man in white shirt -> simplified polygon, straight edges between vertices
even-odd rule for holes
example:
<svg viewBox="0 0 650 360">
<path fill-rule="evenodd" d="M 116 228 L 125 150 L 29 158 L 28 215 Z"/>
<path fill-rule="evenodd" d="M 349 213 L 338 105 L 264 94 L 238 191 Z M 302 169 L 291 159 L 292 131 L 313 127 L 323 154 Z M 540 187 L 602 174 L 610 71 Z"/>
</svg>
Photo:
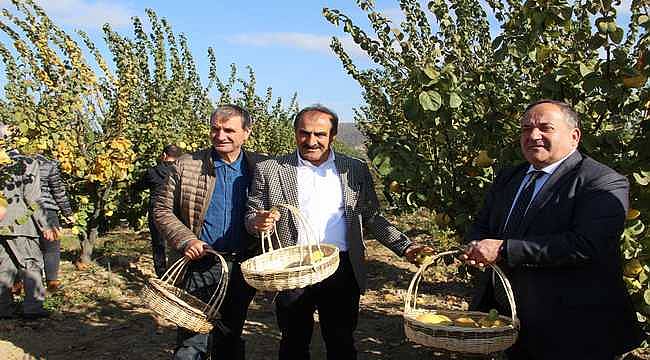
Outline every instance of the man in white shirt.
<svg viewBox="0 0 650 360">
<path fill-rule="evenodd" d="M 509 360 L 553 360 L 574 359 L 611 360 L 639 345 L 643 337 L 623 281 L 619 243 L 628 207 L 628 183 L 626 178 L 604 165 L 580 153 L 577 149 L 581 135 L 578 116 L 568 104 L 553 100 L 541 100 L 527 107 L 521 122 L 521 151 L 528 162 L 500 171 L 488 192 L 485 202 L 466 238 L 471 241 L 465 257 L 470 264 L 478 266 L 497 263 L 504 269 L 512 286 L 516 308 L 521 324 L 518 341 L 508 352 Z M 512 310 L 504 297 L 502 287 L 486 275 L 472 307 L 484 311 L 495 307 L 503 314 Z"/>
<path fill-rule="evenodd" d="M 296 115 L 294 126 L 298 150 L 293 154 L 259 163 L 256 168 L 246 216 L 246 227 L 251 234 L 270 230 L 275 222 L 280 241 L 286 246 L 304 242 L 290 214 L 282 209 L 280 216 L 267 210 L 279 204 L 288 204 L 299 208 L 322 243 L 337 245 L 340 251 L 340 264 L 336 272 L 324 281 L 304 289 L 280 292 L 276 300 L 277 320 L 282 333 L 279 354 L 280 360 L 309 359 L 309 346 L 314 326 L 313 314 L 318 309 L 321 331 L 327 348 L 327 359 L 335 360 L 357 359 L 353 335 L 357 325 L 360 295 L 366 288 L 365 245 L 363 241 L 363 226 L 373 232 L 377 240 L 399 255 L 414 263 L 420 253 L 431 253 L 432 249 L 414 244 L 380 215 L 378 202 L 369 170 L 365 162 L 332 151 L 331 147 L 336 135 L 338 118 L 334 112 L 324 106 L 316 105 L 302 110 Z"/>
</svg>

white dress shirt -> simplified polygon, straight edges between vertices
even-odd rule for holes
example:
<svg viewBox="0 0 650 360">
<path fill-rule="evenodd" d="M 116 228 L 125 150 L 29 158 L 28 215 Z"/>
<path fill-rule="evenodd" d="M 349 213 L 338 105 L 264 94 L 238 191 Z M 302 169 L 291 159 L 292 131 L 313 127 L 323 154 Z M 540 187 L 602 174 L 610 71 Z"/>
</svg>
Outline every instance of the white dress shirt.
<svg viewBox="0 0 650 360">
<path fill-rule="evenodd" d="M 508 214 L 508 220 L 518 197 L 521 192 L 523 187 L 526 183 L 530 173 L 536 171 L 541 171 L 545 173 L 538 177 L 535 183 L 535 186 L 533 191 L 533 195 L 527 209 L 530 205 L 539 191 L 558 167 L 570 156 L 576 151 L 575 149 L 563 158 L 556 162 L 548 166 L 538 170 L 531 164 L 528 169 L 526 175 L 522 181 L 520 185 L 516 195 L 512 202 L 510 210 Z"/>
<path fill-rule="evenodd" d="M 318 166 L 306 161 L 298 154 L 297 182 L 299 207 L 315 234 L 317 240 L 322 243 L 332 244 L 338 247 L 340 251 L 347 251 L 346 228 L 347 230 L 344 214 L 344 203 L 342 187 L 339 175 L 334 162 L 335 156 L 331 150 L 328 159 Z M 307 240 L 299 231 L 298 244 L 305 244 Z"/>
</svg>

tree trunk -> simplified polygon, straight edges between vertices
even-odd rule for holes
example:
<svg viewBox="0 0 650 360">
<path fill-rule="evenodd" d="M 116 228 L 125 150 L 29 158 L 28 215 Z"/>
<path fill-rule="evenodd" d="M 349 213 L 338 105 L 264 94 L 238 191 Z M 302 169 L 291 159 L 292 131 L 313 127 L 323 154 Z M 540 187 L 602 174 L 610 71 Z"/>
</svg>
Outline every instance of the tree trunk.
<svg viewBox="0 0 650 360">
<path fill-rule="evenodd" d="M 88 231 L 86 235 L 85 233 L 82 239 L 80 236 L 80 244 L 81 250 L 79 258 L 79 262 L 83 264 L 88 264 L 91 262 L 94 245 L 98 237 L 98 229 L 99 225 L 97 220 L 95 219 L 88 224 Z"/>
<path fill-rule="evenodd" d="M 78 261 L 81 264 L 87 264 L 91 263 L 94 246 L 98 237 L 99 233 L 100 218 L 103 213 L 103 207 L 113 184 L 111 184 L 103 189 L 101 196 L 98 197 L 95 205 L 95 209 L 88 222 L 85 234 L 80 234 L 80 245 L 81 249 Z"/>
</svg>

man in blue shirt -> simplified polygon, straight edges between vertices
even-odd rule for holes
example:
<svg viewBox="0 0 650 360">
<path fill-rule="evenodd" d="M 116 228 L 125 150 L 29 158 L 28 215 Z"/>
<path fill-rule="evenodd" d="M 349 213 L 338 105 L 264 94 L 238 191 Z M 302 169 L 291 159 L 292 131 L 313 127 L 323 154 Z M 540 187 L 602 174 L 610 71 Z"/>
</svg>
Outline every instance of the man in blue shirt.
<svg viewBox="0 0 650 360">
<path fill-rule="evenodd" d="M 240 267 L 240 262 L 255 255 L 258 247 L 258 241 L 248 235 L 244 227 L 244 214 L 253 166 L 263 157 L 257 154 L 243 151 L 241 147 L 250 135 L 252 122 L 247 110 L 235 105 L 223 105 L 216 109 L 211 117 L 210 137 L 213 147 L 182 156 L 174 165 L 154 204 L 153 215 L 155 224 L 171 248 L 192 260 L 186 273 L 183 286 L 188 291 L 207 303 L 214 292 L 221 276 L 220 264 L 214 256 L 206 255 L 205 248 L 210 247 L 222 254 L 228 263 L 229 280 L 225 298 L 219 310 L 222 318 L 209 335 L 198 334 L 180 328 L 174 359 L 205 359 L 210 354 L 217 359 L 245 359 L 244 344 L 241 335 L 248 308 L 256 291 L 244 281 Z"/>
</svg>

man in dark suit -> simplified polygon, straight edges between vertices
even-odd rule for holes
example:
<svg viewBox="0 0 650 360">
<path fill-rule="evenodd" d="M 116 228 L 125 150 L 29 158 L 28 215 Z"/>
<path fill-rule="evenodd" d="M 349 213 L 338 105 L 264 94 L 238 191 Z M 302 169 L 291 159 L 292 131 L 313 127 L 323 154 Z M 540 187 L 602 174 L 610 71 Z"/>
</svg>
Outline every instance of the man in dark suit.
<svg viewBox="0 0 650 360">
<path fill-rule="evenodd" d="M 552 100 L 541 100 L 527 107 L 521 123 L 521 150 L 528 163 L 500 171 L 488 193 L 485 202 L 466 238 L 471 241 L 465 256 L 466 261 L 475 266 L 497 263 L 504 269 L 512 286 L 521 326 L 517 343 L 508 351 L 509 359 L 561 360 L 566 359 L 612 360 L 638 346 L 643 337 L 622 278 L 619 243 L 628 207 L 628 182 L 622 175 L 577 151 L 581 135 L 578 117 L 568 104 Z M 490 271 L 486 272 L 473 307 L 483 311 L 496 307 L 502 313 L 510 312 L 503 290 Z"/>
<path fill-rule="evenodd" d="M 280 292 L 276 299 L 276 314 L 282 337 L 280 344 L 279 358 L 283 360 L 304 360 L 310 358 L 309 349 L 314 323 L 314 312 L 318 310 L 320 324 L 327 351 L 327 359 L 340 360 L 357 359 L 353 336 L 358 319 L 360 294 L 365 290 L 366 280 L 365 245 L 363 239 L 362 225 L 372 232 L 377 240 L 397 254 L 415 263 L 419 253 L 432 253 L 430 248 L 416 245 L 389 223 L 379 212 L 379 205 L 369 170 L 365 162 L 332 151 L 331 147 L 337 131 L 338 118 L 334 112 L 319 104 L 302 110 L 295 116 L 294 127 L 298 150 L 292 154 L 259 163 L 256 167 L 246 217 L 247 230 L 252 234 L 270 230 L 275 222 L 280 241 L 285 246 L 294 245 L 299 242 L 296 220 L 282 207 L 280 216 L 267 210 L 279 204 L 289 204 L 298 208 L 308 221 L 320 242 L 336 245 L 340 251 L 340 261 L 338 269 L 332 276 L 317 284 L 298 290 Z"/>
</svg>

